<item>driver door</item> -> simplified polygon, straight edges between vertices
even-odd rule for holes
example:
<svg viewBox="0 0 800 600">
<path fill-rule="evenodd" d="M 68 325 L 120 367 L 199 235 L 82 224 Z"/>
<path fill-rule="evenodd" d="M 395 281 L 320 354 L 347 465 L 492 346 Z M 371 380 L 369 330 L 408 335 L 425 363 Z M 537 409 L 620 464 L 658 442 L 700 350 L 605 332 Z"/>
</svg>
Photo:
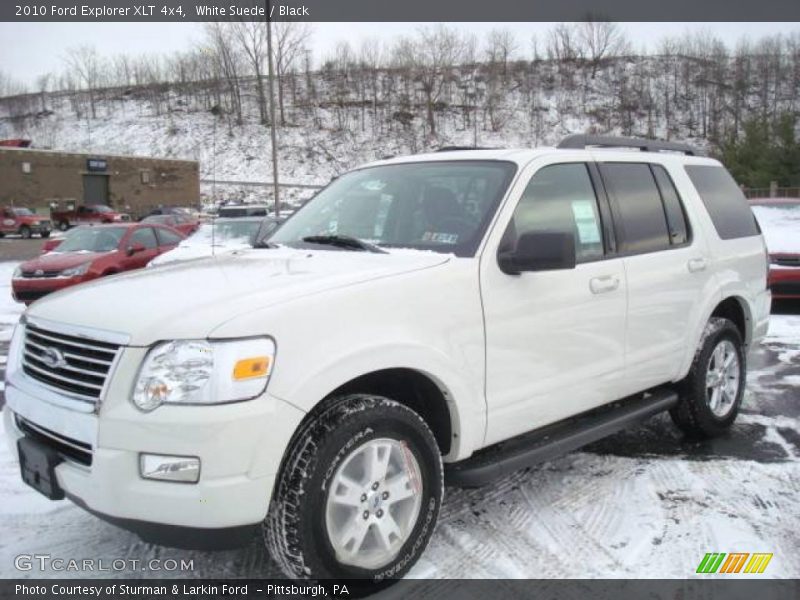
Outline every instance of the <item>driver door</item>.
<svg viewBox="0 0 800 600">
<path fill-rule="evenodd" d="M 588 410 L 617 399 L 624 367 L 626 304 L 626 280 L 622 259 L 613 256 L 609 213 L 603 191 L 598 199 L 593 166 L 584 162 L 566 162 L 560 157 L 559 163 L 536 162 L 524 173 L 510 197 L 516 201 L 505 205 L 481 258 L 481 286 L 485 317 L 486 355 L 487 444 L 494 443 Z M 571 232 L 575 235 L 577 264 L 575 269 L 527 272 L 511 276 L 499 270 L 497 252 L 513 248 L 519 235 L 531 231 L 552 231 Z"/>
</svg>

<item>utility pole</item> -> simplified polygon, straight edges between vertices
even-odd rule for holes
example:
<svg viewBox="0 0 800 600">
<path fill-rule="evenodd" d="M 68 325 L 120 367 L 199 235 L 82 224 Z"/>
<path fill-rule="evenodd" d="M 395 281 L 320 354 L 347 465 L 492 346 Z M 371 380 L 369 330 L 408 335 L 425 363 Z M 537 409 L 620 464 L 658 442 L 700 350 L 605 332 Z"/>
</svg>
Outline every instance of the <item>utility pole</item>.
<svg viewBox="0 0 800 600">
<path fill-rule="evenodd" d="M 268 82 L 269 104 L 272 170 L 274 193 L 274 204 L 275 216 L 279 217 L 279 183 L 278 168 L 277 141 L 275 117 L 274 86 L 274 73 L 272 43 L 272 22 L 270 10 L 270 0 L 266 0 L 267 47 L 268 57 Z"/>
</svg>

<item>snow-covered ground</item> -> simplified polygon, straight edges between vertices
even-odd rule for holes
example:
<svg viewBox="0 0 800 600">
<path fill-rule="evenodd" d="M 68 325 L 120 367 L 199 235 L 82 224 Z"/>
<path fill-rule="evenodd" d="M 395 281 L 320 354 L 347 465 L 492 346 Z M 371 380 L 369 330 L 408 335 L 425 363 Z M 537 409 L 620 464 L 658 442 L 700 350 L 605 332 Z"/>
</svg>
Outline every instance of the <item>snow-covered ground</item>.
<svg viewBox="0 0 800 600">
<path fill-rule="evenodd" d="M 511 475 L 481 490 L 448 489 L 438 528 L 426 553 L 410 574 L 417 578 L 681 578 L 693 576 L 705 552 L 769 552 L 775 554 L 763 577 L 800 578 L 800 385 L 800 316 L 773 316 L 767 341 L 751 353 L 748 392 L 742 414 L 729 436 L 709 442 L 686 442 L 664 416 L 569 455 Z M 77 576 L 68 572 L 15 571 L 15 555 L 47 553 L 55 558 L 194 559 L 194 578 L 280 576 L 257 539 L 244 550 L 210 553 L 161 548 L 142 542 L 134 535 L 99 520 L 66 501 L 50 502 L 20 481 L 15 457 L 0 433 L 0 577 Z M 10 298 L 8 284 L 14 263 L 0 263 L 0 354 L 21 310 Z M 98 573 L 94 576 L 159 577 L 171 573 L 127 571 Z"/>
</svg>

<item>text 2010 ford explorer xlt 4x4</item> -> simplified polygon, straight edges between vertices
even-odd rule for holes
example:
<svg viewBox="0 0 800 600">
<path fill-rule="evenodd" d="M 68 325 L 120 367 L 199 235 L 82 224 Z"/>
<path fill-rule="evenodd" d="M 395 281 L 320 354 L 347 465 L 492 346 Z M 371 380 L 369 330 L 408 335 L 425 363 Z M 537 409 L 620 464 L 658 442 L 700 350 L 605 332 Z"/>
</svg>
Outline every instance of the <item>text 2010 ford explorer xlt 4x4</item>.
<svg viewBox="0 0 800 600">
<path fill-rule="evenodd" d="M 723 166 L 680 145 L 642 140 L 572 136 L 553 149 L 453 151 L 380 161 L 341 176 L 287 221 L 262 247 L 226 256 L 113 277 L 49 296 L 30 307 L 14 333 L 7 368 L 5 424 L 19 454 L 23 480 L 53 499 L 65 497 L 148 540 L 181 546 L 224 546 L 248 540 L 261 527 L 271 555 L 289 576 L 394 578 L 405 573 L 419 557 L 433 532 L 446 481 L 468 487 L 591 441 L 666 409 L 686 434 L 712 437 L 731 427 L 743 397 L 746 350 L 766 333 L 770 301 L 765 245 L 745 199 Z"/>
</svg>

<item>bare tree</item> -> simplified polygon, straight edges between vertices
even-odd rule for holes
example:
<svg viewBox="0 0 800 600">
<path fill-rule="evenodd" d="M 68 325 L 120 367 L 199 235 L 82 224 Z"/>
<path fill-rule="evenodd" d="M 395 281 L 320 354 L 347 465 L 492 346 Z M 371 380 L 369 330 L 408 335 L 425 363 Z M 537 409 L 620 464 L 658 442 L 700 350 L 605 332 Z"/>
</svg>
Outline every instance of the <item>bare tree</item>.
<svg viewBox="0 0 800 600">
<path fill-rule="evenodd" d="M 286 77 L 293 69 L 297 60 L 304 56 L 307 43 L 312 33 L 309 23 L 282 21 L 273 23 L 275 37 L 274 56 L 278 93 L 278 102 L 281 126 L 286 126 L 285 104 L 284 100 Z"/>
<path fill-rule="evenodd" d="M 267 57 L 267 23 L 263 21 L 241 21 L 233 23 L 233 32 L 249 61 L 256 79 L 256 85 L 260 122 L 264 124 L 268 123 L 266 98 L 263 81 L 264 68 Z"/>
<path fill-rule="evenodd" d="M 82 45 L 77 47 L 69 48 L 66 54 L 65 60 L 69 68 L 87 92 L 89 99 L 92 118 L 96 118 L 96 99 L 97 89 L 102 73 L 102 60 L 93 46 Z"/>
<path fill-rule="evenodd" d="M 605 59 L 625 54 L 630 51 L 630 45 L 624 33 L 616 22 L 588 20 L 577 25 L 577 38 L 582 48 L 581 54 L 586 56 L 591 67 L 591 78 L 594 79 L 598 68 Z"/>
</svg>

